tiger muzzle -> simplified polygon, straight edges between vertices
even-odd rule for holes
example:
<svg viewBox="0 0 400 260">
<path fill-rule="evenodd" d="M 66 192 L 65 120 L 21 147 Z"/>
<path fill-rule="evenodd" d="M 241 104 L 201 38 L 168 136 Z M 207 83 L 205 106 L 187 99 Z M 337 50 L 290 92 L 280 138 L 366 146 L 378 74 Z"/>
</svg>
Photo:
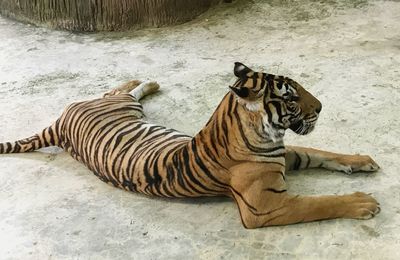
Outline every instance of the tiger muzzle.
<svg viewBox="0 0 400 260">
<path fill-rule="evenodd" d="M 306 121 L 305 119 L 299 120 L 291 124 L 289 128 L 297 134 L 301 135 L 305 135 L 311 132 L 314 128 L 318 117 L 313 120 Z"/>
</svg>

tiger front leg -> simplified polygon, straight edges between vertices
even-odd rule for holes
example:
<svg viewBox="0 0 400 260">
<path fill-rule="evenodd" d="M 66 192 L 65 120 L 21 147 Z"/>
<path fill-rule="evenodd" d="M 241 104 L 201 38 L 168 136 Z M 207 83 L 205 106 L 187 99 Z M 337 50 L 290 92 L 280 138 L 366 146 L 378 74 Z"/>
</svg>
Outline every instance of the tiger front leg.
<svg viewBox="0 0 400 260">
<path fill-rule="evenodd" d="M 254 228 L 278 225 L 283 225 L 320 220 L 339 218 L 368 219 L 376 215 L 380 210 L 378 202 L 370 195 L 360 192 L 345 195 L 307 196 L 302 196 L 289 194 L 286 189 L 286 184 L 279 171 L 270 171 L 258 172 L 256 167 L 247 165 L 241 168 L 237 167 L 237 171 L 232 173 L 231 187 L 232 196 L 235 200 L 239 209 L 243 225 L 247 228 Z M 252 167 L 256 172 L 251 171 Z"/>
<path fill-rule="evenodd" d="M 340 171 L 349 174 L 360 171 L 368 172 L 372 172 L 376 171 L 380 168 L 376 162 L 369 156 L 365 155 L 353 155 L 334 153 L 310 148 L 291 146 L 286 146 L 286 170 L 296 170 L 310 168 L 323 168 L 331 170 Z"/>
<path fill-rule="evenodd" d="M 345 195 L 307 196 L 303 196 L 287 194 L 275 194 L 264 192 L 254 194 L 245 193 L 240 196 L 235 194 L 235 198 L 237 202 L 243 224 L 247 228 L 255 228 L 279 225 L 283 225 L 322 220 L 338 218 L 369 219 L 375 216 L 380 210 L 379 205 L 373 197 L 367 194 L 360 192 Z"/>
</svg>

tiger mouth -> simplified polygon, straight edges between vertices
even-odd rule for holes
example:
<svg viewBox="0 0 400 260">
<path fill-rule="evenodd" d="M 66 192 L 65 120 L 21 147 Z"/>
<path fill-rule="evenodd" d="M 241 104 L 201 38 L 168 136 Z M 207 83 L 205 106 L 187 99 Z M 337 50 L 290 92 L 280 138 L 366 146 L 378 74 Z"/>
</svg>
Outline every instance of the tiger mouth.
<svg viewBox="0 0 400 260">
<path fill-rule="evenodd" d="M 315 121 L 313 122 L 308 122 L 304 120 L 300 120 L 296 122 L 292 124 L 291 124 L 289 128 L 297 134 L 301 135 L 305 135 L 309 133 L 314 129 L 315 125 Z"/>
</svg>

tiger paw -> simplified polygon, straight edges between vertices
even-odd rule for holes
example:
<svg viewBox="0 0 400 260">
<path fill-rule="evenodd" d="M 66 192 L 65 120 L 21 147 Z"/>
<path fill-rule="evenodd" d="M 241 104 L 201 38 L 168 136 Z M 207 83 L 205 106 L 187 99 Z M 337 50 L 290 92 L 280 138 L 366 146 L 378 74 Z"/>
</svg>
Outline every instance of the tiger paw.
<svg viewBox="0 0 400 260">
<path fill-rule="evenodd" d="M 369 219 L 373 217 L 380 212 L 380 206 L 378 202 L 369 194 L 361 192 L 357 192 L 348 195 L 344 195 L 344 204 L 343 204 L 346 208 L 344 217 L 358 219 Z"/>
<path fill-rule="evenodd" d="M 158 91 L 160 87 L 158 83 L 155 81 L 146 81 L 145 83 L 144 81 L 143 90 L 145 95 L 148 95 L 154 93 Z"/>
<path fill-rule="evenodd" d="M 337 159 L 341 167 L 340 166 L 338 170 L 342 171 L 348 174 L 350 174 L 354 172 L 361 172 L 359 171 L 368 172 L 372 172 L 376 171 L 380 168 L 378 164 L 369 156 L 365 155 L 348 155 Z"/>
</svg>

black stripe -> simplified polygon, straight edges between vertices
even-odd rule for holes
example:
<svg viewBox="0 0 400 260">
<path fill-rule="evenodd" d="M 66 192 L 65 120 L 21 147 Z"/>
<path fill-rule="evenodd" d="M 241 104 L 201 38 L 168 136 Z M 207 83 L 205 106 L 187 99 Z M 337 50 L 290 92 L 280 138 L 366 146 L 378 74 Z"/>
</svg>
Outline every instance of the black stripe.
<svg viewBox="0 0 400 260">
<path fill-rule="evenodd" d="M 50 143 L 51 145 L 55 145 L 54 134 L 52 128 L 53 127 L 48 127 L 47 129 L 50 136 Z"/>
<path fill-rule="evenodd" d="M 68 119 L 67 123 L 69 123 L 70 131 L 74 137 L 81 132 L 87 122 L 91 123 L 90 119 L 93 114 L 106 110 L 105 105 L 100 103 L 96 105 L 92 105 L 89 107 L 82 106 L 78 107 L 73 110 L 68 111 L 67 118 Z"/>
<path fill-rule="evenodd" d="M 283 82 L 280 80 L 279 80 L 276 86 L 277 86 L 278 89 L 281 90 L 283 85 Z"/>
<path fill-rule="evenodd" d="M 218 184 L 222 186 L 223 187 L 227 187 L 228 185 L 222 182 L 215 177 L 208 169 L 204 164 L 200 157 L 199 156 L 197 150 L 196 142 L 194 138 L 193 138 L 191 142 L 191 146 L 193 154 L 194 154 L 196 164 L 200 167 L 200 168 L 206 175 L 208 177 L 213 181 Z"/>
<path fill-rule="evenodd" d="M 228 144 L 229 142 L 228 128 L 225 120 L 223 119 L 221 123 L 222 128 L 223 132 L 223 138 L 225 139 Z"/>
<path fill-rule="evenodd" d="M 263 103 L 264 109 L 264 110 L 267 114 L 268 122 L 271 123 L 272 121 L 272 113 L 269 108 L 268 105 L 268 103 L 264 101 Z"/>
<path fill-rule="evenodd" d="M 165 194 L 169 197 L 175 197 L 176 195 L 174 194 L 168 189 L 167 184 L 165 181 L 162 185 L 162 188 Z"/>
<path fill-rule="evenodd" d="M 47 140 L 45 134 L 46 136 L 46 129 L 45 129 L 42 131 L 41 138 L 42 139 L 44 143 L 44 147 L 48 147 L 49 145 L 49 144 Z"/>
<path fill-rule="evenodd" d="M 145 164 L 144 167 L 143 173 L 145 174 L 146 181 L 148 185 L 146 186 L 145 190 L 147 190 L 150 188 L 155 188 L 157 193 L 156 195 L 160 195 L 164 196 L 161 192 L 160 188 L 161 188 L 162 177 L 159 175 L 158 166 L 158 157 L 156 157 L 154 161 L 154 159 L 150 161 L 150 158 L 147 159 Z M 151 177 L 150 171 L 154 174 Z M 150 165 L 149 166 L 149 161 L 150 163 Z"/>
<path fill-rule="evenodd" d="M 7 147 L 5 153 L 10 153 L 12 149 L 12 147 L 11 143 L 7 142 L 6 145 Z"/>
<path fill-rule="evenodd" d="M 309 155 L 307 154 L 309 153 L 305 153 L 307 157 L 307 162 L 305 168 L 308 168 L 311 162 L 311 159 Z"/>
<path fill-rule="evenodd" d="M 257 90 L 257 84 L 258 74 L 256 73 L 254 73 L 252 78 L 253 82 L 253 87 L 252 85 L 253 90 Z"/>
<path fill-rule="evenodd" d="M 265 154 L 274 152 L 280 149 L 284 149 L 285 147 L 280 145 L 275 147 L 270 148 L 266 148 L 254 146 L 251 144 L 250 143 L 245 134 L 243 130 L 243 127 L 241 123 L 240 118 L 237 111 L 235 111 L 234 114 L 236 118 L 242 139 L 245 143 L 248 149 L 253 152 L 261 154 Z M 273 155 L 265 155 L 263 156 L 270 157 L 278 157 L 282 155 L 282 154 L 277 155 L 279 156 Z"/>
<path fill-rule="evenodd" d="M 167 162 L 170 158 L 171 154 L 175 154 L 173 153 L 179 149 L 175 147 L 169 147 L 169 149 L 165 155 L 164 154 L 163 163 L 163 167 L 166 167 L 167 171 L 167 177 L 168 185 L 170 185 L 171 186 L 174 181 L 175 177 L 175 173 L 173 168 L 171 164 L 168 162 Z"/>
<path fill-rule="evenodd" d="M 232 109 L 234 97 L 231 93 L 228 99 L 228 101 L 227 114 L 231 121 L 232 123 Z"/>
<path fill-rule="evenodd" d="M 189 156 L 188 149 L 187 147 L 184 147 L 182 151 L 183 161 L 183 163 L 186 175 L 188 176 L 191 181 L 204 190 L 211 192 L 217 192 L 219 191 L 215 190 L 209 188 L 202 184 L 199 180 L 195 178 L 192 172 L 192 170 L 190 166 L 190 160 Z"/>
<path fill-rule="evenodd" d="M 288 191 L 286 189 L 282 190 L 278 190 L 271 188 L 266 188 L 262 190 L 267 191 L 269 191 L 275 193 L 282 193 Z"/>
<path fill-rule="evenodd" d="M 136 184 L 131 181 L 123 179 L 125 180 L 122 183 L 123 187 L 128 188 L 128 190 L 132 191 L 133 192 L 137 192 L 137 189 Z"/>
<path fill-rule="evenodd" d="M 215 127 L 217 136 L 217 140 L 219 144 L 223 147 L 227 157 L 230 158 L 232 158 L 231 157 L 229 153 L 229 149 L 225 149 L 230 146 L 228 146 L 228 131 L 225 120 L 223 118 L 221 124 L 219 123 L 218 116 L 216 116 L 215 123 Z M 221 127 L 223 131 L 222 138 L 221 137 Z M 222 139 L 222 145 L 221 142 L 220 142 Z"/>
<path fill-rule="evenodd" d="M 295 157 L 295 161 L 293 166 L 293 170 L 298 170 L 300 168 L 301 162 L 301 158 L 298 154 L 298 153 L 294 151 Z"/>
<path fill-rule="evenodd" d="M 108 171 L 109 162 L 108 158 L 110 155 L 110 153 L 116 152 L 115 151 L 115 146 L 114 149 L 110 149 L 111 142 L 112 143 L 115 139 L 115 135 L 113 136 L 107 140 L 103 147 L 102 160 L 104 169 L 107 171 Z M 111 171 L 108 175 L 113 178 L 118 180 L 120 179 L 118 175 L 116 175 L 118 176 L 114 175 L 119 173 L 119 171 L 114 171 L 114 169 L 115 168 L 111 168 Z M 120 122 L 122 123 L 118 123 L 116 127 L 117 127 L 121 128 L 117 130 L 117 132 L 121 130 L 126 128 L 126 125 L 121 125 L 125 122 Z M 115 158 L 110 158 L 112 159 L 112 162 L 111 167 L 113 167 Z M 113 157 L 112 154 L 110 156 Z M 98 158 L 98 156 L 95 157 Z"/>
<path fill-rule="evenodd" d="M 14 149 L 14 151 L 12 152 L 16 153 L 20 152 L 21 148 L 21 147 L 18 142 L 15 142 Z"/>
<path fill-rule="evenodd" d="M 131 138 L 123 144 L 122 148 L 120 148 L 116 157 L 114 158 L 112 167 L 114 171 L 118 172 L 120 167 L 116 168 L 116 163 L 120 157 L 122 162 L 124 160 L 127 153 L 127 152 L 131 146 L 131 144 L 137 140 L 136 135 L 135 136 Z M 162 146 L 157 148 L 160 152 L 172 144 L 168 143 L 171 140 L 173 140 L 184 136 L 182 135 L 175 135 L 163 140 L 162 140 L 165 144 Z M 135 128 L 130 129 L 119 134 L 117 138 L 118 142 L 115 143 L 114 150 L 119 145 L 120 141 L 120 139 L 127 134 L 128 134 L 137 130 L 141 125 L 137 126 L 133 127 Z M 129 169 L 125 169 L 125 172 L 129 172 L 131 170 Z M 163 161 L 163 165 L 165 165 L 164 158 Z"/>
<path fill-rule="evenodd" d="M 86 127 L 83 125 L 82 127 L 86 128 L 85 129 L 85 132 L 89 133 L 93 133 L 93 129 L 100 123 L 104 120 L 110 118 L 108 117 L 113 117 L 117 116 L 121 117 L 125 117 L 128 116 L 118 112 L 127 111 L 128 111 L 132 110 L 128 107 L 123 107 L 121 108 L 114 109 L 98 114 L 94 114 L 96 117 L 96 121 L 95 119 L 89 120 L 88 124 Z M 79 127 L 76 131 L 72 131 L 74 139 L 79 141 L 79 136 L 81 131 Z M 98 135 L 99 130 L 100 130 L 104 129 L 104 125 L 103 127 L 99 129 L 95 135 Z M 71 126 L 75 125 L 78 121 L 74 120 L 74 122 Z M 133 120 L 137 120 L 138 119 L 131 116 Z M 114 122 L 116 121 L 112 121 L 107 124 L 115 123 Z M 90 114 L 89 117 L 93 115 L 93 113 Z"/>
<path fill-rule="evenodd" d="M 254 211 L 257 211 L 257 209 L 244 199 L 243 195 L 236 190 L 231 186 L 230 187 L 230 188 L 235 194 L 239 196 L 244 203 L 245 203 L 248 208 Z"/>
<path fill-rule="evenodd" d="M 212 146 L 214 152 L 218 157 L 219 153 L 218 149 L 216 145 L 218 139 L 215 138 L 215 133 L 213 130 L 209 135 L 209 136 L 211 140 L 209 140 L 209 143 L 211 143 L 211 148 Z M 200 133 L 200 137 L 202 137 L 202 133 Z"/>
<path fill-rule="evenodd" d="M 226 170 L 228 170 L 227 168 L 220 163 L 219 158 L 214 156 L 214 155 L 211 151 L 207 146 L 204 146 L 204 150 L 205 154 L 211 159 L 209 161 L 214 163 L 218 165 L 220 167 Z"/>
<path fill-rule="evenodd" d="M 278 115 L 278 122 L 281 122 L 282 124 L 282 117 L 281 102 L 277 101 L 269 101 L 271 102 L 267 102 L 273 105 L 275 107 L 277 115 Z"/>
<path fill-rule="evenodd" d="M 88 139 L 85 143 L 85 140 L 82 140 L 82 143 L 86 144 L 86 147 L 87 148 L 88 147 L 92 148 L 94 145 L 96 149 L 100 143 L 98 138 L 104 134 L 104 127 L 105 128 L 111 125 L 116 123 L 116 121 L 112 121 L 114 122 L 110 122 L 103 126 L 93 134 L 91 135 L 86 139 Z M 83 150 L 85 147 L 84 145 L 82 145 L 81 144 L 80 149 L 83 153 Z M 136 125 L 136 129 L 140 128 L 141 124 L 140 123 L 137 127 Z M 93 131 L 91 130 L 89 131 L 85 131 L 88 133 L 93 133 Z M 126 122 L 122 122 L 118 124 L 124 123 L 128 123 Z M 138 122 L 132 122 L 132 124 L 136 123 Z M 89 149 L 85 149 L 87 150 L 85 151 L 89 151 Z M 145 129 L 141 130 L 144 131 L 145 131 Z M 123 148 L 124 148 L 126 144 L 125 144 Z M 120 117 L 118 120 L 121 119 Z M 106 135 L 108 132 L 105 133 Z M 124 118 L 125 117 L 121 118 L 124 119 Z M 131 137 L 130 141 L 132 139 Z"/>
<path fill-rule="evenodd" d="M 265 73 L 262 73 L 261 83 L 260 88 L 261 86 L 260 91 L 262 87 L 264 87 L 266 82 L 265 77 Z"/>
<path fill-rule="evenodd" d="M 111 121 L 100 127 L 96 133 L 96 136 L 98 136 L 98 138 L 93 138 L 93 141 L 96 140 L 96 144 L 94 145 L 93 149 L 85 149 L 87 150 L 94 151 L 93 159 L 94 157 L 95 159 L 95 165 L 98 170 L 99 168 L 99 157 L 98 153 L 100 152 L 99 148 L 105 138 L 113 128 L 118 127 L 121 123 L 116 124 L 116 122 L 115 121 Z M 80 147 L 80 151 L 84 154 L 82 150 L 85 148 L 84 145 L 79 145 L 78 141 L 76 147 Z M 110 138 L 105 145 L 104 149 L 108 148 L 106 147 L 108 143 L 113 139 L 111 138 Z M 108 128 L 106 132 L 106 128 L 112 126 L 110 130 Z M 104 152 L 103 155 L 102 159 L 104 160 Z M 117 120 L 121 120 L 121 118 L 120 118 Z M 123 120 L 125 118 L 123 117 L 122 117 Z M 92 148 L 92 146 L 89 147 Z"/>
<path fill-rule="evenodd" d="M 169 168 L 172 169 L 175 174 L 173 174 L 177 177 L 177 181 L 180 187 L 186 191 L 190 194 L 193 192 L 187 188 L 185 184 L 183 179 L 180 162 L 179 163 L 178 155 L 179 154 L 175 153 L 172 158 L 173 165 L 174 167 Z M 176 173 L 175 171 L 176 168 Z"/>
<path fill-rule="evenodd" d="M 140 136 L 144 130 L 143 128 L 142 130 L 135 134 L 133 137 L 126 141 L 120 149 L 117 156 L 114 159 L 112 165 L 112 169 L 114 169 L 117 173 L 119 170 L 121 165 L 120 164 L 118 168 L 117 167 L 116 163 L 120 157 L 122 162 L 125 158 L 126 154 L 130 147 L 134 142 L 136 142 L 138 136 Z M 123 133 L 124 136 L 126 132 L 127 133 L 128 133 L 136 131 L 142 125 L 138 125 L 133 128 Z M 126 172 L 129 172 L 129 170 L 127 167 Z"/>
<path fill-rule="evenodd" d="M 199 194 L 206 194 L 208 193 L 199 190 L 193 185 L 191 184 L 195 181 L 194 180 L 198 181 L 197 180 L 192 174 L 190 167 L 189 168 L 185 167 L 185 158 L 180 154 L 177 156 L 178 158 L 179 167 L 178 174 L 181 174 L 185 182 L 193 192 L 192 191 L 192 195 Z"/>
</svg>

